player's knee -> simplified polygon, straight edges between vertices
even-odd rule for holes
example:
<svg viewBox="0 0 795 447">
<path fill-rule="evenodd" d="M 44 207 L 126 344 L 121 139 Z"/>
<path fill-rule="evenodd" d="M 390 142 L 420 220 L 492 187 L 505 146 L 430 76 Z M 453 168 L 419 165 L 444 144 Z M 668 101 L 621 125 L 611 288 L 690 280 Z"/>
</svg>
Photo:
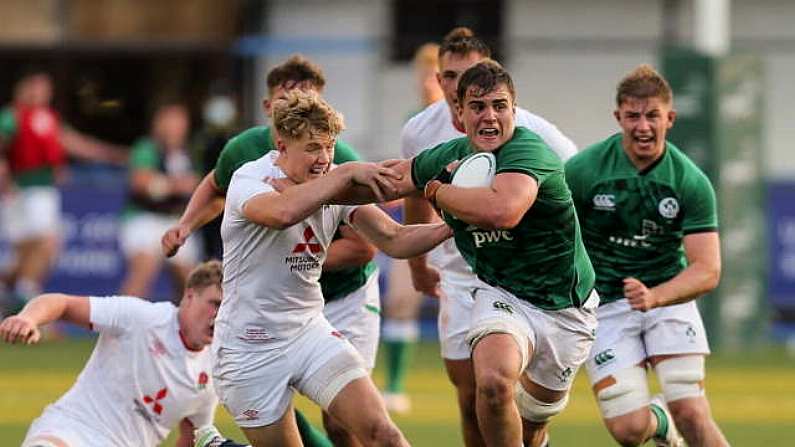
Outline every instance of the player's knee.
<svg viewBox="0 0 795 447">
<path fill-rule="evenodd" d="M 521 383 L 517 382 L 515 388 L 515 400 L 520 414 L 522 418 L 531 422 L 539 424 L 545 423 L 552 417 L 562 412 L 568 404 L 569 398 L 568 392 L 562 399 L 555 402 L 544 402 L 537 399 L 525 390 Z"/>
<path fill-rule="evenodd" d="M 625 447 L 642 445 L 646 441 L 649 436 L 648 420 L 643 423 L 631 419 L 629 420 L 614 421 L 607 423 L 608 430 L 617 443 Z"/>
<path fill-rule="evenodd" d="M 691 355 L 689 356 L 673 357 L 662 361 L 657 364 L 655 368 L 666 402 L 671 403 L 682 399 L 702 397 L 704 394 L 704 379 L 705 375 L 704 362 L 704 357 L 700 355 Z"/>
<path fill-rule="evenodd" d="M 594 385 L 594 389 L 599 407 L 605 419 L 614 418 L 631 412 L 648 405 L 650 400 L 645 369 L 638 366 L 634 366 L 619 371 Z"/>
<path fill-rule="evenodd" d="M 371 421 L 366 431 L 369 439 L 364 442 L 365 445 L 394 446 L 400 446 L 402 435 L 396 425 L 389 420 L 384 418 L 379 418 Z"/>
<path fill-rule="evenodd" d="M 506 374 L 497 369 L 493 369 L 485 372 L 478 376 L 476 388 L 478 398 L 483 399 L 486 404 L 490 407 L 502 407 L 507 404 L 513 399 L 514 387 L 514 381 Z"/>
<path fill-rule="evenodd" d="M 668 405 L 669 409 L 677 427 L 681 427 L 683 431 L 699 431 L 710 423 L 711 416 L 707 403 L 701 399 L 688 399 L 678 401 Z"/>
</svg>

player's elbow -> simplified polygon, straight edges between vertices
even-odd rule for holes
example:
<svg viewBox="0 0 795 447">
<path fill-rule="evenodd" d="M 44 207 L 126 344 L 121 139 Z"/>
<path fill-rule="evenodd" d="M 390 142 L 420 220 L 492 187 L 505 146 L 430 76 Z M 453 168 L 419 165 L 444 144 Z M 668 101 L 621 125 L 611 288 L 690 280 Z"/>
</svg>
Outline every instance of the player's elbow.
<svg viewBox="0 0 795 447">
<path fill-rule="evenodd" d="M 718 285 L 720 281 L 721 273 L 721 267 L 719 263 L 712 265 L 706 266 L 704 270 L 704 284 L 705 292 L 710 292 L 715 289 Z"/>
<path fill-rule="evenodd" d="M 510 207 L 503 204 L 498 204 L 491 206 L 486 210 L 487 218 L 486 226 L 480 228 L 491 229 L 506 230 L 511 229 L 517 226 L 521 220 L 522 214 L 517 212 Z"/>
</svg>

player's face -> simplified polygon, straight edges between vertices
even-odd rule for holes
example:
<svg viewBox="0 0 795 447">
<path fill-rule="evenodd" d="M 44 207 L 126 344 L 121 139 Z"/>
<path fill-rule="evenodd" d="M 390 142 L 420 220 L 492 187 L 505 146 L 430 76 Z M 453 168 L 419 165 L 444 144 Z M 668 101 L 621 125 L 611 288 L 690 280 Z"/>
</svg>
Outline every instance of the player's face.
<svg viewBox="0 0 795 447">
<path fill-rule="evenodd" d="M 214 324 L 216 316 L 222 300 L 222 292 L 220 287 L 214 286 L 210 286 L 202 289 L 187 289 L 181 305 L 185 314 L 184 323 L 181 324 L 181 329 L 186 342 L 191 349 L 200 349 L 211 343 L 214 332 Z"/>
<path fill-rule="evenodd" d="M 30 78 L 27 85 L 28 93 L 28 99 L 32 105 L 39 106 L 45 106 L 49 104 L 52 98 L 53 93 L 52 80 L 47 74 L 37 74 Z"/>
<path fill-rule="evenodd" d="M 299 138 L 295 139 L 279 137 L 277 143 L 280 153 L 278 164 L 292 181 L 296 183 L 303 183 L 326 174 L 330 169 L 334 154 L 336 138 L 327 134 L 313 134 L 305 133 Z"/>
<path fill-rule="evenodd" d="M 439 83 L 444 93 L 445 99 L 452 112 L 455 112 L 457 100 L 457 90 L 458 82 L 462 74 L 470 67 L 485 58 L 478 52 L 472 52 L 462 55 L 447 52 L 441 58 L 439 62 L 440 72 L 437 74 Z"/>
<path fill-rule="evenodd" d="M 465 129 L 468 138 L 478 151 L 492 152 L 512 138 L 514 131 L 515 109 L 513 98 L 506 84 L 499 84 L 494 90 L 481 96 L 474 95 L 478 92 L 476 87 L 467 92 L 462 104 L 458 108 L 458 116 Z"/>
<path fill-rule="evenodd" d="M 166 148 L 173 149 L 184 149 L 189 131 L 189 119 L 187 110 L 180 106 L 168 106 L 157 113 L 153 126 L 153 132 L 156 137 Z"/>
<path fill-rule="evenodd" d="M 632 161 L 645 164 L 654 161 L 663 153 L 667 132 L 673 125 L 676 115 L 670 103 L 666 103 L 658 97 L 642 98 L 630 97 L 623 101 L 614 114 L 623 132 L 622 146 Z"/>
</svg>

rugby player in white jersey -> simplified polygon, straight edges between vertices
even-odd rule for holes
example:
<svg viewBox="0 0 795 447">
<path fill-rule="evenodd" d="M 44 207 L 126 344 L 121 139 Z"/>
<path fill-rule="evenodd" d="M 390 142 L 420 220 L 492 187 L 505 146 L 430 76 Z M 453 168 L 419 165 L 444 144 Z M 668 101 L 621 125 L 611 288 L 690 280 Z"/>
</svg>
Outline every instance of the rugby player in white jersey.
<svg viewBox="0 0 795 447">
<path fill-rule="evenodd" d="M 318 280 L 329 244 L 340 223 L 345 221 L 389 256 L 407 258 L 426 252 L 452 235 L 445 223 L 402 227 L 375 206 L 323 205 L 356 194 L 358 189 L 366 189 L 382 200 L 386 193 L 395 194 L 392 182 L 401 179 L 394 171 L 376 164 L 349 162 L 330 170 L 336 136 L 343 128 L 341 116 L 315 93 L 293 90 L 273 107 L 273 128 L 278 149 L 240 167 L 233 175 L 227 194 L 221 233 L 224 244 L 224 290 L 226 299 L 218 314 L 213 350 L 215 355 L 214 372 L 219 397 L 254 446 L 301 446 L 292 411 L 293 389 L 312 399 L 347 429 L 365 446 L 408 446 L 407 441 L 390 419 L 360 355 L 323 316 L 323 298 Z"/>
<path fill-rule="evenodd" d="M 53 293 L 41 295 L 30 301 L 19 314 L 5 319 L 0 325 L 0 338 L 9 343 L 37 343 L 40 337 L 39 326 L 58 320 L 70 322 L 94 330 L 100 334 L 91 357 L 71 389 L 32 423 L 22 447 L 153 447 L 162 443 L 175 426 L 179 426 L 178 447 L 193 446 L 195 427 L 214 434 L 206 439 L 216 438 L 216 445 L 231 446 L 240 445 L 217 438 L 217 432 L 211 427 L 217 402 L 211 377 L 210 343 L 213 336 L 213 321 L 222 300 L 221 287 L 222 268 L 219 261 L 211 261 L 198 266 L 190 274 L 178 308 L 167 302 L 153 303 L 133 297 L 86 297 Z"/>
<path fill-rule="evenodd" d="M 483 444 L 475 413 L 475 384 L 469 346 L 466 341 L 466 335 L 470 328 L 470 317 L 473 305 L 470 292 L 475 277 L 451 239 L 426 256 L 409 259 L 414 287 L 420 292 L 440 298 L 439 332 L 442 356 L 450 379 L 457 391 L 464 438 L 466 446 L 477 446 Z M 490 49 L 467 28 L 455 28 L 445 37 L 439 50 L 440 68 L 438 79 L 444 92 L 444 99 L 436 102 L 414 117 L 404 126 L 401 137 L 402 156 L 408 159 L 441 143 L 464 136 L 463 127 L 454 112 L 457 101 L 456 91 L 461 74 L 472 65 L 491 56 Z M 516 107 L 516 126 L 522 126 L 534 132 L 564 161 L 576 154 L 577 149 L 574 143 L 548 121 L 521 108 Z M 428 201 L 420 196 L 406 196 L 404 212 L 406 224 L 421 223 L 434 221 L 435 214 Z"/>
</svg>

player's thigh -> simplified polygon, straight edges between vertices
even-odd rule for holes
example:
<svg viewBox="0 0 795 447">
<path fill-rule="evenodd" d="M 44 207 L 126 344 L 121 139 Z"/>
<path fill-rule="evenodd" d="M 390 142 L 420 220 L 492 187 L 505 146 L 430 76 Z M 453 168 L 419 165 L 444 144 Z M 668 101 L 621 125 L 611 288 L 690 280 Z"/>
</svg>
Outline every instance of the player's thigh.
<svg viewBox="0 0 795 447">
<path fill-rule="evenodd" d="M 441 354 L 444 359 L 455 360 L 464 360 L 470 358 L 470 347 L 466 337 L 471 327 L 472 316 L 475 300 L 473 295 L 474 287 L 470 278 L 467 282 L 452 275 L 443 274 L 441 287 L 443 292 L 439 304 L 438 326 Z"/>
<path fill-rule="evenodd" d="M 257 428 L 273 424 L 282 419 L 290 406 L 293 394 L 290 384 L 296 367 L 293 361 L 294 356 L 287 348 L 256 351 L 233 350 L 218 346 L 213 346 L 214 356 L 213 372 L 215 389 L 220 401 L 240 428 Z"/>
<path fill-rule="evenodd" d="M 553 391 L 565 391 L 569 389 L 578 370 L 588 357 L 596 335 L 597 320 L 595 307 L 598 302 L 598 296 L 593 292 L 583 307 L 562 309 L 553 311 L 541 309 L 528 304 L 523 308 L 534 329 L 536 341 L 532 358 L 525 372 L 533 382 Z"/>
<path fill-rule="evenodd" d="M 632 310 L 626 299 L 622 299 L 601 305 L 597 310 L 598 326 L 596 330 L 596 337 L 591 348 L 590 354 L 586 363 L 586 369 L 592 386 L 610 376 L 642 363 L 647 359 L 647 353 L 642 333 L 643 329 L 643 313 Z"/>
<path fill-rule="evenodd" d="M 328 408 L 328 413 L 345 426 L 351 428 L 357 432 L 370 427 L 388 422 L 388 416 L 382 400 L 375 386 L 370 378 L 367 376 L 358 378 L 347 383 L 334 398 Z"/>
<path fill-rule="evenodd" d="M 648 357 L 665 355 L 678 354 L 707 355 L 710 351 L 703 322 L 695 302 L 691 301 L 680 305 L 668 306 L 654 309 L 644 315 L 644 323 L 645 329 L 644 342 Z"/>
<path fill-rule="evenodd" d="M 282 418 L 272 424 L 263 427 L 241 428 L 252 447 L 299 447 L 303 445 L 296 425 L 295 416 L 292 405 L 290 405 Z"/>
<path fill-rule="evenodd" d="M 374 369 L 380 334 L 380 323 L 381 319 L 380 312 L 378 277 L 377 272 L 368 278 L 367 283 L 360 288 L 346 296 L 326 303 L 323 313 L 331 325 L 335 328 L 349 341 L 362 357 L 366 366 L 369 370 Z"/>
</svg>

